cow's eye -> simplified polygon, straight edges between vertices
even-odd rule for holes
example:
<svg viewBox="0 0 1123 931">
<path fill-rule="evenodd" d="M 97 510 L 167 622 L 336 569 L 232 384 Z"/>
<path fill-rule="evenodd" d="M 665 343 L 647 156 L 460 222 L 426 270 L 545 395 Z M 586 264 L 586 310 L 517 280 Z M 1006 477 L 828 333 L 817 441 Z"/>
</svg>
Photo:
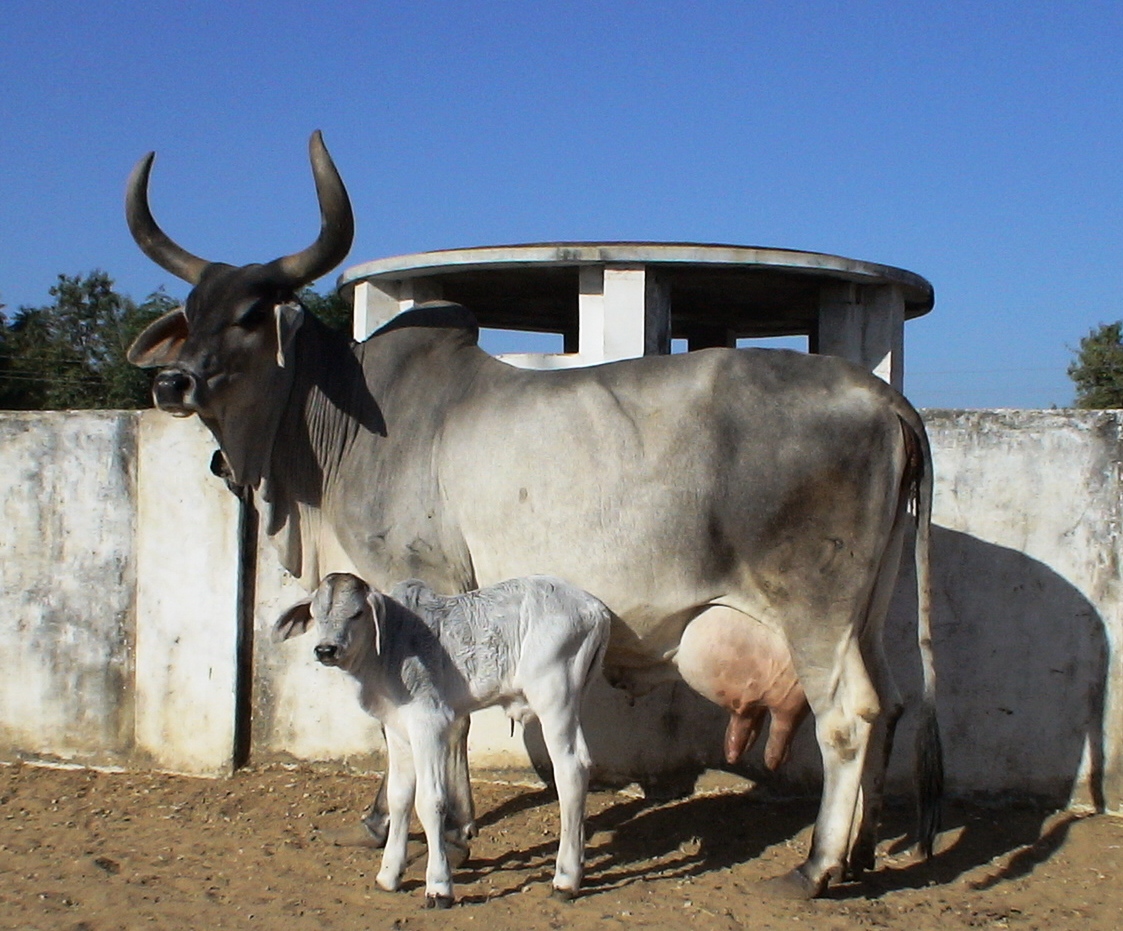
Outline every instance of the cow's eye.
<svg viewBox="0 0 1123 931">
<path fill-rule="evenodd" d="M 243 328 L 253 328 L 260 325 L 266 321 L 270 307 L 267 301 L 256 301 L 248 306 L 235 321 L 236 325 Z"/>
</svg>

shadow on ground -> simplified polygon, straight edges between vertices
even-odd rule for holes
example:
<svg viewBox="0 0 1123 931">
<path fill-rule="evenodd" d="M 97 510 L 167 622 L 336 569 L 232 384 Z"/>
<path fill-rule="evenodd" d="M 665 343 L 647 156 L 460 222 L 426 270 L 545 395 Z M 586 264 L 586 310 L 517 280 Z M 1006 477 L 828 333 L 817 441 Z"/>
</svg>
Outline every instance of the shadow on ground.
<svg viewBox="0 0 1123 931">
<path fill-rule="evenodd" d="M 587 819 L 588 861 L 583 895 L 594 895 L 653 878 L 685 879 L 749 863 L 766 856 L 776 847 L 784 848 L 785 858 L 770 857 L 761 878 L 769 878 L 796 865 L 808 848 L 818 802 L 813 799 L 777 799 L 766 791 L 753 790 L 660 802 L 614 794 Z M 997 807 L 951 802 L 945 807 L 944 828 L 933 860 L 921 861 L 911 852 L 913 813 L 908 805 L 891 805 L 887 811 L 878 868 L 858 881 L 834 885 L 826 895 L 833 899 L 874 899 L 895 891 L 945 885 L 990 866 L 971 886 L 983 890 L 1029 875 L 1061 847 L 1073 822 L 1083 816 L 1069 812 L 1053 812 L 1034 806 Z M 458 873 L 458 882 L 473 882 L 497 873 L 522 874 L 517 883 L 490 895 L 495 899 L 550 880 L 556 848 L 556 800 L 549 790 L 528 790 L 480 817 L 481 829 L 495 828 L 514 814 L 531 815 L 542 823 L 543 842 L 484 858 L 472 858 Z M 772 858 L 777 861 L 774 871 L 768 873 Z"/>
</svg>

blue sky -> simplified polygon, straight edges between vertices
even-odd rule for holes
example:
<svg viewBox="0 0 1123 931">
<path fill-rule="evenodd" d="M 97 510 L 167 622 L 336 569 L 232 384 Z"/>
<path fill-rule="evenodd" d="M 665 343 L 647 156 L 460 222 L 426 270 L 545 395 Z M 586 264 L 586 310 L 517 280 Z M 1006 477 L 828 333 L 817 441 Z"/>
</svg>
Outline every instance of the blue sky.
<svg viewBox="0 0 1123 931">
<path fill-rule="evenodd" d="M 103 269 L 138 300 L 161 285 L 178 297 L 187 289 L 144 258 L 128 236 L 122 213 L 123 182 L 136 159 L 154 148 L 153 212 L 172 236 L 198 255 L 234 263 L 267 260 L 307 245 L 319 225 L 305 148 L 310 131 L 321 128 L 355 202 L 358 236 L 346 264 L 430 249 L 549 240 L 688 240 L 814 250 L 907 268 L 934 283 L 937 307 L 906 327 L 906 393 L 921 407 L 1051 407 L 1073 402 L 1066 370 L 1079 339 L 1099 324 L 1123 318 L 1123 5 L 1116 2 L 657 2 L 313 2 L 69 2 L 2 0 L 0 14 L 0 299 L 9 309 L 47 303 L 56 276 Z"/>
</svg>

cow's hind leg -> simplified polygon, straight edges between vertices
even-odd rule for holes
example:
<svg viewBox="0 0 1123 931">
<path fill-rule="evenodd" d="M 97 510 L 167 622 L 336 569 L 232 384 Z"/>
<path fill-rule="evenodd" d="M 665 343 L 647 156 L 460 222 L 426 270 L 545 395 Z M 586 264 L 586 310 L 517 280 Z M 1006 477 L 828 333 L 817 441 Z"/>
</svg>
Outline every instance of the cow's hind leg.
<svg viewBox="0 0 1123 931">
<path fill-rule="evenodd" d="M 850 852 L 847 862 L 846 879 L 858 879 L 864 871 L 873 869 L 883 806 L 886 773 L 893 746 L 895 730 L 903 710 L 903 704 L 892 676 L 878 635 L 864 652 L 867 657 L 867 666 L 872 677 L 883 709 L 871 731 L 862 783 L 861 802 Z"/>
<path fill-rule="evenodd" d="M 822 802 L 816 822 L 810 855 L 801 866 L 774 882 L 773 888 L 782 894 L 802 898 L 819 896 L 831 881 L 840 879 L 845 873 L 848 854 L 856 828 L 864 770 L 871 734 L 880 714 L 878 695 L 866 669 L 859 644 L 852 636 L 839 646 L 835 662 L 829 666 L 797 661 L 801 679 L 815 715 L 816 734 L 823 761 L 824 777 Z"/>
<path fill-rule="evenodd" d="M 847 865 L 847 878 L 859 878 L 864 870 L 873 870 L 883 805 L 885 778 L 897 724 L 903 711 L 903 703 L 884 650 L 883 637 L 884 624 L 896 582 L 905 533 L 906 509 L 902 500 L 874 587 L 866 624 L 863 629 L 861 643 L 862 656 L 883 710 L 871 731 L 869 750 L 863 776 L 860 817 L 856 826 Z"/>
</svg>

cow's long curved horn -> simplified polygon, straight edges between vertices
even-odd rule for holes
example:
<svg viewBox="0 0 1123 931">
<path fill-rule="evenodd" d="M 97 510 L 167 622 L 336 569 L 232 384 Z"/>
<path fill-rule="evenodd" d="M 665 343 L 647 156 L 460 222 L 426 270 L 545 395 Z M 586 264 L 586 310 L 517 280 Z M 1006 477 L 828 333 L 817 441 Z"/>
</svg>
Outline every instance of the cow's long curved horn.
<svg viewBox="0 0 1123 931">
<path fill-rule="evenodd" d="M 139 160 L 129 177 L 126 190 L 126 218 L 131 234 L 138 245 L 147 256 L 167 271 L 193 285 L 197 284 L 204 268 L 210 263 L 184 250 L 168 237 L 156 223 L 149 209 L 147 193 L 149 177 L 155 153 L 151 152 Z"/>
<path fill-rule="evenodd" d="M 351 247 L 354 231 L 353 213 L 348 195 L 338 172 L 323 142 L 321 133 L 318 129 L 309 140 L 309 152 L 321 213 L 321 231 L 316 241 L 303 251 L 279 259 L 274 263 L 285 280 L 294 287 L 300 287 L 331 271 L 345 258 Z"/>
</svg>

